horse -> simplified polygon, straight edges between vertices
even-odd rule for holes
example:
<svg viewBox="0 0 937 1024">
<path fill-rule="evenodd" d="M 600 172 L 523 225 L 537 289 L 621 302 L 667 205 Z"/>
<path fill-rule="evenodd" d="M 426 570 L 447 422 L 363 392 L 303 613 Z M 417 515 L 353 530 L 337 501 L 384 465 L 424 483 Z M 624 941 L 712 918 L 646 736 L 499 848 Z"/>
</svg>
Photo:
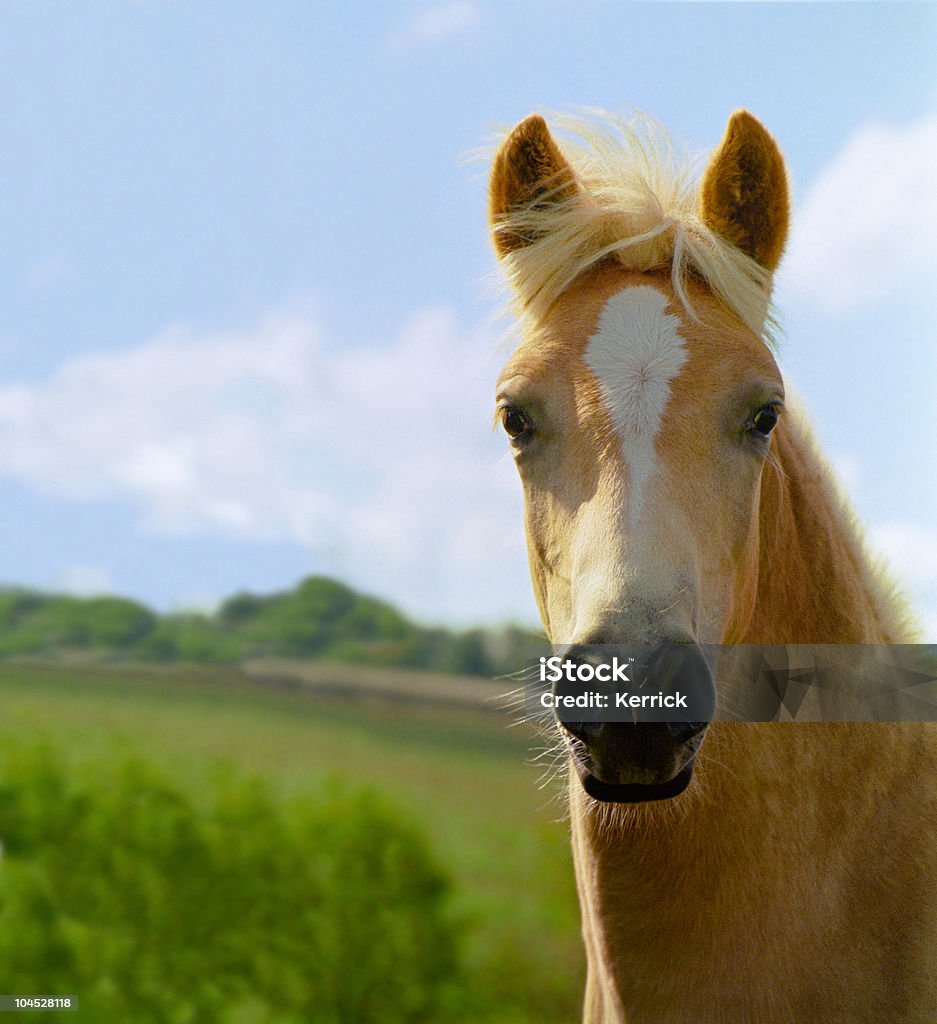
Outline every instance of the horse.
<svg viewBox="0 0 937 1024">
<path fill-rule="evenodd" d="M 772 135 L 750 112 L 738 110 L 700 177 L 650 118 L 556 115 L 559 142 L 541 115 L 531 115 L 505 135 L 494 156 L 489 183 L 489 220 L 493 244 L 513 297 L 520 338 L 497 383 L 496 420 L 504 429 L 521 479 L 531 580 L 548 641 L 572 664 L 589 664 L 595 650 L 619 643 L 649 647 L 651 672 L 722 694 L 700 651 L 704 644 L 898 644 L 916 641 L 914 622 L 896 589 L 868 552 L 859 527 L 799 408 L 787 397 L 776 359 L 777 333 L 770 288 L 789 232 L 790 204 L 786 163 Z M 583 1018 L 586 1024 L 933 1024 L 937 1016 L 937 731 L 920 722 L 732 722 L 715 712 L 702 722 L 587 722 L 557 712 L 550 723 L 561 744 L 587 969 Z"/>
</svg>

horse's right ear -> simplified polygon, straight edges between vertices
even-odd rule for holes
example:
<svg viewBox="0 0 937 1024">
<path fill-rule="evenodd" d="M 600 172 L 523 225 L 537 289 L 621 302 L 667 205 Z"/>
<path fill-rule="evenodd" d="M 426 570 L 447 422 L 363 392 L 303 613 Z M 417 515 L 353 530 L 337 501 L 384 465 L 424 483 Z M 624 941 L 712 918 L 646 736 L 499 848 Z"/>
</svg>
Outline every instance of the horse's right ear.
<svg viewBox="0 0 937 1024">
<path fill-rule="evenodd" d="M 578 191 L 573 171 L 551 135 L 544 119 L 539 115 L 531 115 L 515 127 L 500 146 L 492 166 L 489 190 L 489 218 L 494 246 L 500 258 L 537 240 L 536 230 L 523 227 L 523 216 L 511 218 L 523 211 L 535 212 L 552 204 L 567 200 Z"/>
</svg>

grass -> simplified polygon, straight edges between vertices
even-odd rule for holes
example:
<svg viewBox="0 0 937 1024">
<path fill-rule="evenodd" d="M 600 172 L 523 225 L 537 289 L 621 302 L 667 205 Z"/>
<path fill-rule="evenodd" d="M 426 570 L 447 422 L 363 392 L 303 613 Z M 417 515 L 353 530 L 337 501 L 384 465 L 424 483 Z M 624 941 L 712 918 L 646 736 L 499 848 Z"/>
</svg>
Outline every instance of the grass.
<svg viewBox="0 0 937 1024">
<path fill-rule="evenodd" d="M 496 714 L 366 699 L 344 701 L 254 682 L 236 669 L 89 666 L 0 664 L 0 689 L 4 711 L 0 724 L 0 744 L 8 737 L 48 738 L 77 766 L 92 763 L 105 767 L 112 759 L 133 756 L 150 761 L 196 800 L 219 775 L 258 775 L 285 798 L 319 788 L 330 777 L 380 790 L 427 833 L 438 858 L 455 880 L 458 911 L 468 923 L 466 961 L 469 984 L 488 987 L 504 1011 L 486 1019 L 513 1023 L 567 1021 L 577 1018 L 583 982 L 583 959 L 578 932 L 578 914 L 566 830 L 555 788 L 538 790 L 538 771 L 530 765 L 531 739 Z"/>
</svg>

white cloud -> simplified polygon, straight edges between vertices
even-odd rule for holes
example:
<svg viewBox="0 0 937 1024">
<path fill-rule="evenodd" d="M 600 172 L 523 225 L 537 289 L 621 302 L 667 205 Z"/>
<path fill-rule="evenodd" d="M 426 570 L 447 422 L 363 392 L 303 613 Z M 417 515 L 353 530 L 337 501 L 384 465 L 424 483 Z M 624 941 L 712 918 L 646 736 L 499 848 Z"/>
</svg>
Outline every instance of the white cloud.
<svg viewBox="0 0 937 1024">
<path fill-rule="evenodd" d="M 483 15 L 478 5 L 467 0 L 453 0 L 453 2 L 434 5 L 418 12 L 402 27 L 391 35 L 387 42 L 388 53 L 402 55 L 424 47 L 431 46 L 473 30 L 483 22 Z"/>
<path fill-rule="evenodd" d="M 860 125 L 796 204 L 790 247 L 779 275 L 780 285 L 832 312 L 846 311 L 883 297 L 907 282 L 937 284 L 937 115 L 928 115 L 902 126 L 872 123 Z"/>
<path fill-rule="evenodd" d="M 937 643 L 937 526 L 907 521 L 893 521 L 873 527 L 870 534 L 874 548 L 883 554 L 889 566 L 903 583 L 919 614 L 925 641 Z"/>
<path fill-rule="evenodd" d="M 489 428 L 497 364 L 495 339 L 485 333 L 460 330 L 449 311 L 435 308 L 414 316 L 391 342 L 380 348 L 329 348 L 310 317 L 281 313 L 242 333 L 202 335 L 177 327 L 130 351 L 74 358 L 43 384 L 6 388 L 0 396 L 0 473 L 16 477 L 60 498 L 130 500 L 139 510 L 141 528 L 162 534 L 218 534 L 249 540 L 295 540 L 311 549 L 313 566 L 332 568 L 368 589 L 402 600 L 411 610 L 428 617 L 499 617 L 528 598 L 519 491 L 514 468 L 503 459 L 504 444 Z"/>
</svg>

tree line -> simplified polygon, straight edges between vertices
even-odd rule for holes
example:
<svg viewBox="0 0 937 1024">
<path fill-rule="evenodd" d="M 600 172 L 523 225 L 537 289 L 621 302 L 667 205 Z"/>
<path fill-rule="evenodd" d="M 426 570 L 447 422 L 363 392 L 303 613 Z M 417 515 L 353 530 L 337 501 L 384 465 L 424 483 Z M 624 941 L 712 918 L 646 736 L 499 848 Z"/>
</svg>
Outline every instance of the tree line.
<svg viewBox="0 0 937 1024">
<path fill-rule="evenodd" d="M 546 652 L 546 640 L 531 631 L 515 625 L 459 630 L 417 624 L 388 602 L 358 592 L 335 579 L 314 575 L 303 580 L 292 590 L 265 595 L 243 592 L 226 599 L 215 613 L 177 612 L 161 614 L 136 601 L 117 596 L 79 597 L 15 588 L 0 589 L 0 657 L 31 655 L 62 657 L 79 654 L 150 661 L 238 662 L 250 657 L 281 656 L 388 667 L 407 667 L 459 674 L 494 676 L 517 671 L 530 659 Z"/>
</svg>

